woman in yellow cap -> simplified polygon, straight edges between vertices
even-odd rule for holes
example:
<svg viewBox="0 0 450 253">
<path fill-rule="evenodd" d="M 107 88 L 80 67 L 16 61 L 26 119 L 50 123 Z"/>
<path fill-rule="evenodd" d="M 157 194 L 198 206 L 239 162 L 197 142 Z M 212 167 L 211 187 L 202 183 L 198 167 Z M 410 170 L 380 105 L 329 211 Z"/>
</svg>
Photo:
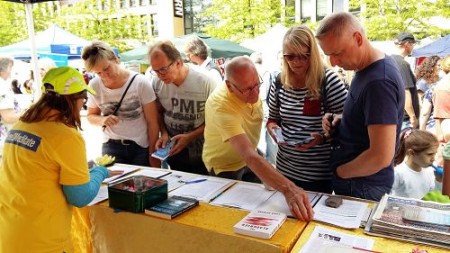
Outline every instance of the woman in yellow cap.
<svg viewBox="0 0 450 253">
<path fill-rule="evenodd" d="M 6 138 L 0 175 L 0 252 L 71 252 L 70 233 L 72 206 L 82 207 L 88 204 L 96 195 L 103 180 L 109 176 L 109 172 L 105 167 L 97 166 L 89 171 L 87 162 L 85 144 L 83 139 L 78 130 L 81 129 L 80 118 L 80 111 L 87 96 L 87 92 L 94 93 L 85 83 L 82 75 L 74 69 L 69 67 L 61 67 L 50 70 L 43 79 L 43 96 L 24 113 L 8 134 Z"/>
</svg>

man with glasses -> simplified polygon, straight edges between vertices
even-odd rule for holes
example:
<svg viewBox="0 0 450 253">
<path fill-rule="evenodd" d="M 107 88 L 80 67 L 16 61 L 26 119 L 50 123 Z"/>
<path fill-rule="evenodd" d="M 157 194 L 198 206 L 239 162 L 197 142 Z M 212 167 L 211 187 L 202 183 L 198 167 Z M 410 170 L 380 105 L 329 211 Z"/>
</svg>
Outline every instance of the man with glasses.
<svg viewBox="0 0 450 253">
<path fill-rule="evenodd" d="M 170 41 L 162 41 L 154 44 L 149 50 L 149 61 L 152 68 L 152 84 L 156 94 L 160 106 L 159 111 L 161 135 L 156 144 L 157 148 L 165 147 L 170 139 L 174 143 L 167 161 L 171 168 L 176 170 L 199 174 L 208 174 L 201 157 L 202 153 L 204 138 L 203 137 L 205 110 L 205 104 L 208 97 L 215 88 L 215 83 L 213 79 L 195 67 L 185 64 L 182 59 L 180 53 Z"/>
<path fill-rule="evenodd" d="M 284 195 L 292 213 L 301 220 L 310 220 L 314 216 L 306 193 L 281 174 L 261 156 L 257 153 L 256 149 L 260 136 L 261 125 L 263 118 L 262 102 L 259 96 L 259 88 L 261 84 L 261 80 L 254 65 L 248 57 L 236 57 L 227 64 L 225 71 L 225 84 L 220 86 L 216 90 L 208 99 L 206 104 L 205 133 L 205 143 L 203 151 L 203 160 L 211 175 L 238 180 L 253 182 L 263 182 L 279 191 Z"/>
</svg>

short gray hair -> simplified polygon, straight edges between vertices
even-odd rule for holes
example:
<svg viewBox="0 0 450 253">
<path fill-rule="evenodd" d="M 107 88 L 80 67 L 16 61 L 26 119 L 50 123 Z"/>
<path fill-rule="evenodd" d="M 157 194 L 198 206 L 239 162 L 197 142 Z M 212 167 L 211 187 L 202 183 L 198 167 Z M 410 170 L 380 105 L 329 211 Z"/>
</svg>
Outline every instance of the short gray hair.
<svg viewBox="0 0 450 253">
<path fill-rule="evenodd" d="M 1 55 L 0 56 L 0 73 L 2 72 L 6 72 L 8 69 L 9 68 L 13 66 L 14 62 L 13 58 L 9 56 Z"/>
<path fill-rule="evenodd" d="M 205 44 L 206 43 L 197 36 L 191 36 L 187 42 L 185 46 L 185 50 L 199 57 L 204 60 L 207 59 L 207 58 L 209 54 L 209 47 Z"/>
<path fill-rule="evenodd" d="M 320 40 L 322 38 L 330 34 L 334 36 L 342 36 L 345 32 L 350 31 L 355 32 L 353 31 L 357 31 L 364 35 L 364 30 L 361 25 L 359 21 L 357 20 L 355 16 L 348 12 L 337 12 L 327 16 L 322 20 L 321 20 L 317 29 L 315 37 Z"/>
</svg>

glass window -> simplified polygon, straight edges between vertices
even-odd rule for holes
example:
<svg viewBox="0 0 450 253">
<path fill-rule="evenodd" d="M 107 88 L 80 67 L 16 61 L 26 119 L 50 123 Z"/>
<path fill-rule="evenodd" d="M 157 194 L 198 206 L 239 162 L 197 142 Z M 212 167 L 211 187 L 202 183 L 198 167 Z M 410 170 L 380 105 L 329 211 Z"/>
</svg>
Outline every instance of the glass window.
<svg viewBox="0 0 450 253">
<path fill-rule="evenodd" d="M 311 18 L 312 6 L 311 0 L 300 0 L 300 4 L 301 12 L 300 10 L 301 15 L 301 19 L 304 19 Z"/>
<path fill-rule="evenodd" d="M 327 0 L 317 0 L 317 6 L 316 4 L 317 12 L 317 17 L 316 15 L 317 20 L 320 20 L 324 18 L 327 14 Z"/>
</svg>

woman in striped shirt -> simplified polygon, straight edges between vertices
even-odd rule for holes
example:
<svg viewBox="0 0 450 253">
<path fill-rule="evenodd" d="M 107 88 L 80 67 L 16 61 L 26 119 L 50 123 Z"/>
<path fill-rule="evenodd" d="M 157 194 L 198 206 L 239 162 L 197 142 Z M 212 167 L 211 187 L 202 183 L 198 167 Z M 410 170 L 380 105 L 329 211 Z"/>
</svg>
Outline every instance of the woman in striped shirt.
<svg viewBox="0 0 450 253">
<path fill-rule="evenodd" d="M 290 28 L 285 35 L 283 41 L 283 65 L 281 74 L 271 86 L 269 96 L 269 119 L 266 128 L 273 137 L 274 129 L 281 128 L 283 141 L 278 141 L 279 147 L 276 166 L 280 172 L 305 190 L 332 193 L 331 183 L 332 173 L 329 167 L 330 151 L 330 144 L 322 133 L 322 118 L 325 113 L 342 113 L 344 102 L 347 96 L 347 91 L 344 84 L 333 70 L 326 69 L 313 34 L 306 26 L 301 25 Z"/>
</svg>

